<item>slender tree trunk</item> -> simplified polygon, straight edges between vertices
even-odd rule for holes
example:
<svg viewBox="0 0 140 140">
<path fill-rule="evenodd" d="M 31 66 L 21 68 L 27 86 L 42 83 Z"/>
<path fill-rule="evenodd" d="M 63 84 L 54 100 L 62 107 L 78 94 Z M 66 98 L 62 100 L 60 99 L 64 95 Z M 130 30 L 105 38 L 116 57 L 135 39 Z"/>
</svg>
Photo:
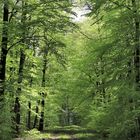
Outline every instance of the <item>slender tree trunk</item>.
<svg viewBox="0 0 140 140">
<path fill-rule="evenodd" d="M 66 99 L 66 124 L 67 126 L 70 125 L 70 113 L 69 100 L 69 96 L 67 96 Z"/>
<path fill-rule="evenodd" d="M 4 0 L 3 13 L 3 24 L 2 35 L 2 39 L 0 51 L 0 108 L 3 108 L 3 101 L 4 97 L 5 85 L 6 69 L 6 60 L 7 52 L 8 36 L 8 12 L 9 14 L 8 7 L 8 0 Z"/>
<path fill-rule="evenodd" d="M 36 107 L 36 112 L 35 110 L 36 113 L 34 121 L 33 128 L 36 128 L 37 122 L 38 124 L 38 119 L 39 107 L 38 108 L 39 104 L 40 101 L 38 100 Z"/>
<path fill-rule="evenodd" d="M 134 65 L 135 79 L 135 83 L 136 91 L 140 91 L 140 28 L 139 13 L 138 4 L 137 2 L 139 1 L 135 0 L 132 0 L 132 5 L 134 14 L 134 18 L 133 21 L 134 19 L 135 37 L 134 41 L 135 45 L 134 56 Z M 136 137 L 138 140 L 140 137 L 140 115 L 137 119 L 136 124 L 137 124 Z M 139 106 L 138 104 L 135 106 Z"/>
<path fill-rule="evenodd" d="M 39 131 L 43 131 L 44 127 L 44 108 L 45 104 L 44 97 L 44 93 L 42 93 L 42 97 L 41 106 L 41 114 L 39 122 Z"/>
<path fill-rule="evenodd" d="M 20 133 L 20 102 L 18 101 L 20 101 L 19 97 L 21 92 L 21 85 L 23 78 L 23 70 L 25 59 L 25 55 L 23 50 L 21 48 L 20 57 L 19 69 L 18 76 L 18 83 L 19 87 L 17 89 L 17 93 L 15 101 L 15 110 L 14 108 L 15 116 L 15 120 L 16 128 L 15 126 L 16 133 L 16 137 L 18 137 Z"/>
<path fill-rule="evenodd" d="M 31 127 L 31 100 L 29 98 L 28 105 L 28 109 L 27 122 L 27 127 L 30 131 Z M 32 87 L 33 82 L 33 78 L 31 76 L 30 83 L 30 87 Z M 33 68 L 33 65 L 32 66 Z"/>
<path fill-rule="evenodd" d="M 23 71 L 25 60 L 25 53 L 23 48 L 21 48 L 20 51 L 20 60 L 19 64 L 18 79 L 18 86 L 16 95 L 15 104 L 15 108 L 17 108 L 13 111 L 15 111 L 15 120 L 16 128 L 15 126 L 16 130 L 15 130 L 16 132 L 16 137 L 18 137 L 20 133 L 20 95 L 22 88 L 21 90 L 21 86 L 23 79 Z M 22 9 L 23 7 L 22 11 L 22 15 L 21 22 L 23 26 L 24 27 L 25 27 L 26 13 L 25 9 L 24 8 L 25 3 L 26 2 L 22 1 Z M 25 38 L 25 33 L 26 35 L 25 30 L 24 28 L 22 38 L 22 44 L 25 44 L 26 43 Z"/>
<path fill-rule="evenodd" d="M 41 116 L 39 122 L 39 131 L 43 131 L 44 123 L 44 112 L 45 102 L 45 98 L 44 100 L 45 93 L 41 93 L 42 98 L 41 105 Z M 45 87 L 45 77 L 46 73 L 47 61 L 46 55 L 47 55 L 46 51 L 44 51 L 44 56 L 43 60 L 44 58 L 43 63 L 43 68 L 42 73 L 43 71 L 42 80 L 42 87 Z"/>
<path fill-rule="evenodd" d="M 39 111 L 39 107 L 40 101 L 39 99 L 36 104 L 36 106 L 35 113 L 36 113 L 33 124 L 33 128 L 37 128 L 37 126 L 36 126 L 38 122 L 38 117 L 39 113 L 38 115 Z M 33 51 L 34 51 L 33 55 L 35 58 L 36 54 L 36 46 L 38 42 L 36 41 L 34 42 L 33 43 Z M 31 66 L 34 67 L 34 65 Z"/>
<path fill-rule="evenodd" d="M 134 20 L 135 34 L 135 41 L 134 39 L 135 44 L 134 59 L 135 73 L 136 90 L 140 90 L 140 27 L 139 14 L 138 12 L 136 0 L 132 0 L 132 3 L 134 11 Z"/>
<path fill-rule="evenodd" d="M 16 96 L 14 109 L 15 115 L 15 121 L 16 125 L 15 123 L 15 129 L 16 133 L 15 136 L 18 137 L 19 133 L 20 117 L 20 107 L 19 98 L 17 97 Z"/>
<path fill-rule="evenodd" d="M 102 57 L 100 59 L 101 65 L 100 63 L 101 73 L 101 81 L 100 79 L 101 83 L 100 81 L 101 91 L 100 90 L 101 94 L 101 96 L 102 100 L 101 98 L 102 102 L 102 103 L 106 103 L 106 92 L 105 85 L 104 72 L 105 74 L 104 61 Z"/>
<path fill-rule="evenodd" d="M 28 105 L 28 116 L 27 123 L 27 127 L 30 131 L 31 127 L 31 102 L 29 100 Z"/>
</svg>

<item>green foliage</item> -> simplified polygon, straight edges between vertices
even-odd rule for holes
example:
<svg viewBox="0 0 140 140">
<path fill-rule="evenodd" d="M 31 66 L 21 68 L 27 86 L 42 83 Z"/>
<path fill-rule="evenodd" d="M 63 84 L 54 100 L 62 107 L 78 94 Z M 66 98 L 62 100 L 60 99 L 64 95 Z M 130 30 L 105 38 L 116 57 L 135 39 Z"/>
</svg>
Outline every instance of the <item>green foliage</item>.
<svg viewBox="0 0 140 140">
<path fill-rule="evenodd" d="M 41 134 L 40 131 L 37 130 L 37 129 L 33 129 L 29 131 L 25 131 L 23 137 L 26 139 L 39 139 L 46 138 L 50 138 L 50 134 L 46 133 L 48 134 Z"/>
<path fill-rule="evenodd" d="M 11 114 L 11 109 L 10 111 L 11 107 L 11 98 L 10 100 L 9 96 L 5 96 L 8 98 L 5 98 L 5 101 L 3 110 L 1 111 L 0 120 L 0 125 L 1 123 L 0 128 L 0 139 L 2 140 L 6 140 L 7 139 L 11 140 L 13 135 L 12 134 L 13 130 L 12 129 L 12 123 L 11 119 L 12 115 Z"/>
<path fill-rule="evenodd" d="M 139 139 L 140 125 L 140 98 L 138 86 L 140 82 L 136 82 L 137 70 L 139 73 L 139 67 L 136 63 L 136 49 L 140 45 L 139 41 L 140 35 L 138 28 L 140 13 L 138 0 L 133 1 L 129 0 L 126 1 L 122 0 L 118 1 L 112 0 L 99 0 L 79 1 L 75 3 L 71 3 L 65 0 L 58 1 L 54 0 L 28 1 L 9 1 L 9 23 L 6 25 L 8 29 L 8 47 L 6 57 L 6 68 L 5 91 L 5 95 L 0 97 L 4 101 L 0 101 L 1 112 L 0 119 L 0 140 L 11 139 L 14 128 L 13 119 L 15 115 L 13 112 L 15 97 L 19 97 L 21 106 L 20 111 L 21 119 L 21 123 L 20 127 L 21 131 L 28 129 L 25 133 L 26 137 L 37 138 L 51 137 L 49 134 L 45 136 L 36 129 L 33 129 L 36 116 L 38 121 L 41 119 L 41 112 L 44 111 L 44 128 L 71 131 L 85 130 L 86 128 L 94 129 L 102 135 L 98 139 L 103 136 L 111 140 L 128 140 Z M 89 18 L 82 22 L 76 24 L 71 21 L 71 14 L 76 14 L 72 10 L 76 4 L 80 7 L 84 5 L 90 6 Z M 0 2 L 0 29 L 0 37 L 3 37 L 2 31 L 3 27 L 2 15 L 3 11 L 3 2 Z M 21 52 L 25 53 L 25 63 L 20 73 L 20 70 Z M 73 136 L 80 139 L 92 136 L 89 134 L 78 134 Z M 72 137 L 68 135 L 63 135 L 59 137 L 66 140 Z M 29 117 L 31 113 L 30 121 L 31 128 L 27 128 L 27 124 Z M 37 129 L 39 125 L 37 121 L 36 127 Z M 31 104 L 31 108 L 29 108 L 29 101 Z M 42 106 L 44 101 L 44 109 Z M 20 95 L 18 92 L 20 88 Z M 38 113 L 36 109 L 38 107 Z"/>
</svg>

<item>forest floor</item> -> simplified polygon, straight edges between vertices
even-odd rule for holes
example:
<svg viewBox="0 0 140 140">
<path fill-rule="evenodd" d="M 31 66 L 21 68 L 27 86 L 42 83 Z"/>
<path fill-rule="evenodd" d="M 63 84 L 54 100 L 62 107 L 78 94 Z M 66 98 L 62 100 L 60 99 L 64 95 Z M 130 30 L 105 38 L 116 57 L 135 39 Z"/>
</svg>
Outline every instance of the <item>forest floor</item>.
<svg viewBox="0 0 140 140">
<path fill-rule="evenodd" d="M 99 137 L 97 138 L 98 137 L 93 134 L 89 133 L 85 134 L 81 133 L 72 135 L 73 134 L 47 134 L 49 133 L 46 134 L 47 136 L 44 135 L 44 138 L 42 135 L 39 139 L 39 137 L 32 137 L 34 136 L 23 138 L 18 138 L 14 140 L 100 140 Z"/>
<path fill-rule="evenodd" d="M 21 138 L 15 140 L 105 140 L 105 138 L 101 137 L 101 135 L 97 132 L 94 130 L 82 128 L 56 128 L 58 129 L 50 128 L 52 129 L 48 129 L 42 132 L 37 131 L 36 129 L 30 130 L 32 131 L 27 131 L 25 135 L 22 137 L 25 137 L 21 139 Z"/>
</svg>

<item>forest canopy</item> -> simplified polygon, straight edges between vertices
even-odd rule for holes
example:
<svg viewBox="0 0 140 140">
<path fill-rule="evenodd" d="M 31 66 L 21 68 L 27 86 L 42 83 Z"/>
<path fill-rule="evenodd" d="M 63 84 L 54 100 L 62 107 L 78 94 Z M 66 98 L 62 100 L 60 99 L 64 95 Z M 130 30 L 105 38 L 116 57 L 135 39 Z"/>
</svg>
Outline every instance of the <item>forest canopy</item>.
<svg viewBox="0 0 140 140">
<path fill-rule="evenodd" d="M 35 139 L 40 138 L 45 139 L 51 139 L 63 133 L 69 134 L 58 139 L 65 139 L 110 140 L 140 140 L 140 0 L 2 0 L 0 3 L 0 93 L 0 140 L 11 140 L 17 138 L 30 138 Z"/>
</svg>

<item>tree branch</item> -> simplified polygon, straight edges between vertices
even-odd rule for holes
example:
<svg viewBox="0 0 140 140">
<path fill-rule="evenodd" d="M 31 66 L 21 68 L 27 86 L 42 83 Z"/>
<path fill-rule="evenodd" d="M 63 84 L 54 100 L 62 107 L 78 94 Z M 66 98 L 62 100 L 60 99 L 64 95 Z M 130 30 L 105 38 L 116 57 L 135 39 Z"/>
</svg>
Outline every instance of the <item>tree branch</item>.
<svg viewBox="0 0 140 140">
<path fill-rule="evenodd" d="M 122 7 L 127 8 L 127 9 L 132 11 L 132 9 L 128 6 L 124 4 L 120 4 L 118 1 L 114 1 L 110 0 L 108 1 L 110 2 L 118 6 L 118 7 Z"/>
<path fill-rule="evenodd" d="M 91 38 L 87 35 L 81 31 L 80 30 L 78 31 L 88 39 L 92 40 L 92 38 Z"/>
<path fill-rule="evenodd" d="M 9 50 L 16 45 L 21 42 L 22 42 L 23 39 L 20 39 L 20 40 L 11 45 L 7 50 L 7 54 Z"/>
<path fill-rule="evenodd" d="M 9 22 L 10 22 L 12 18 L 17 12 L 17 10 L 15 11 L 14 12 L 15 8 L 16 4 L 17 5 L 20 0 L 17 0 L 11 12 L 11 14 L 9 18 Z"/>
</svg>

